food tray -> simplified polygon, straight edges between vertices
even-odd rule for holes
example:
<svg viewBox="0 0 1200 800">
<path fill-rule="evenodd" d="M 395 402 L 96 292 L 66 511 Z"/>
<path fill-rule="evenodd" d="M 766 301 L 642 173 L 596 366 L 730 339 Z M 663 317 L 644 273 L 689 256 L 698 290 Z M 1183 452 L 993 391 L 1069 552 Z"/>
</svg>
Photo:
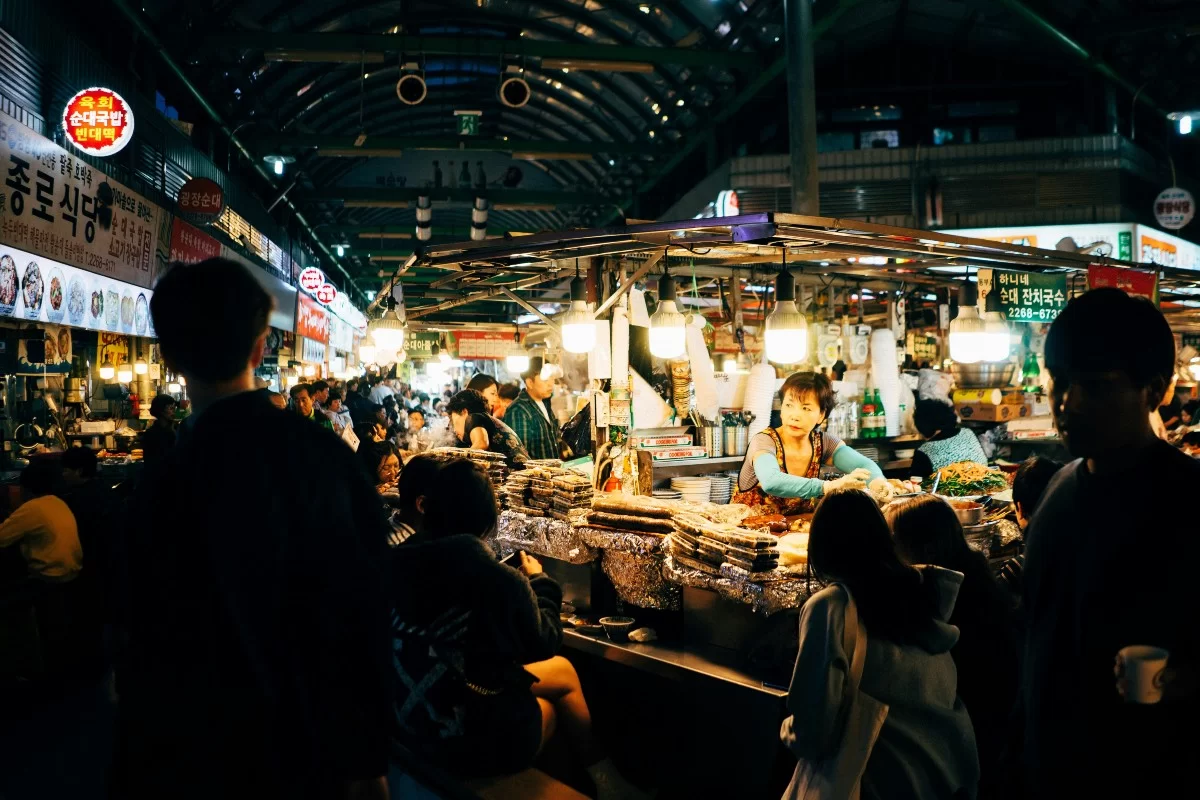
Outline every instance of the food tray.
<svg viewBox="0 0 1200 800">
<path fill-rule="evenodd" d="M 713 573 L 708 572 L 708 566 L 703 570 L 694 567 L 691 560 L 667 556 L 664 561 L 663 572 L 668 581 L 681 585 L 710 590 L 728 599 L 748 605 L 757 613 L 771 615 L 783 610 L 800 608 L 812 593 L 819 591 L 824 586 L 819 581 L 802 578 L 784 578 L 767 582 L 754 582 L 734 573 L 727 563 Z"/>
<path fill-rule="evenodd" d="M 658 555 L 664 552 L 670 537 L 635 532 L 617 531 L 593 527 L 584 525 L 577 529 L 582 541 L 590 547 L 599 550 L 610 550 L 645 555 Z"/>
<path fill-rule="evenodd" d="M 594 562 L 600 553 L 583 541 L 577 528 L 567 523 L 547 517 L 531 517 L 509 510 L 501 513 L 496 540 L 499 547 L 508 550 L 524 550 L 534 555 L 547 557 L 574 564 Z"/>
<path fill-rule="evenodd" d="M 603 550 L 601 558 L 601 566 L 604 573 L 612 583 L 619 598 L 626 603 L 642 608 L 675 611 L 682 608 L 682 591 L 680 587 L 667 581 L 663 571 L 663 555 L 645 555 L 614 550 Z"/>
</svg>

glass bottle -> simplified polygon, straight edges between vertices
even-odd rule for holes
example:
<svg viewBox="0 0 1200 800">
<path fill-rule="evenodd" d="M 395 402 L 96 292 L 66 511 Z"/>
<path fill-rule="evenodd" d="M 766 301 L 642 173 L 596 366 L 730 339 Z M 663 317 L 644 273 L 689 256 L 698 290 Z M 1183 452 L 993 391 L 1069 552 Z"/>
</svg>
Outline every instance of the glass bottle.
<svg viewBox="0 0 1200 800">
<path fill-rule="evenodd" d="M 867 439 L 875 438 L 874 427 L 874 417 L 875 409 L 870 390 L 865 388 L 861 410 L 861 426 L 860 434 L 862 438 Z"/>
<path fill-rule="evenodd" d="M 1023 377 L 1023 391 L 1030 393 L 1035 393 L 1040 391 L 1040 378 L 1041 372 L 1036 354 L 1031 349 L 1027 355 L 1022 371 Z"/>
<path fill-rule="evenodd" d="M 884 407 L 880 398 L 878 388 L 873 391 L 873 403 L 875 408 L 873 418 L 874 438 L 884 438 L 886 435 L 886 413 Z"/>
</svg>

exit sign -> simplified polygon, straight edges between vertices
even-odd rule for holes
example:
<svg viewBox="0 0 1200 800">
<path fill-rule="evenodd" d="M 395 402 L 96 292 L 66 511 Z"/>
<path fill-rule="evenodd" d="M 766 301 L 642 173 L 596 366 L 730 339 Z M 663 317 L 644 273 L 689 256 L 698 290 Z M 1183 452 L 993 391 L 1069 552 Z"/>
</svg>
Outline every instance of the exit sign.
<svg viewBox="0 0 1200 800">
<path fill-rule="evenodd" d="M 456 118 L 458 134 L 462 136 L 473 136 L 478 135 L 479 131 L 480 119 L 482 111 L 477 110 L 456 110 L 454 114 Z"/>
</svg>

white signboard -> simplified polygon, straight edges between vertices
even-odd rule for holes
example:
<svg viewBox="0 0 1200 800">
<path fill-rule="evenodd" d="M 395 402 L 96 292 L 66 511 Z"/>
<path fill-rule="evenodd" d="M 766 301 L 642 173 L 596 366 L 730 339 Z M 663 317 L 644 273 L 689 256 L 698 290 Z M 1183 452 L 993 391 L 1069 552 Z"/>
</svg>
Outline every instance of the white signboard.
<svg viewBox="0 0 1200 800">
<path fill-rule="evenodd" d="M 345 352 L 352 352 L 354 344 L 354 332 L 348 323 L 336 316 L 331 315 L 329 321 L 329 345 L 335 350 Z"/>
<path fill-rule="evenodd" d="M 1195 211 L 1194 199 L 1188 190 L 1177 187 L 1173 187 L 1164 190 L 1157 197 L 1154 204 L 1154 211 L 1157 223 L 1162 227 L 1171 230 L 1177 230 L 1187 225 L 1193 218 Z"/>
<path fill-rule="evenodd" d="M 316 364 L 319 363 L 323 364 L 326 359 L 326 347 L 325 343 L 302 337 L 301 355 L 303 362 Z"/>
<path fill-rule="evenodd" d="M 44 322 L 113 333 L 155 337 L 149 306 L 153 291 L 95 274 L 25 251 L 0 244 L 0 317 Z"/>
<path fill-rule="evenodd" d="M 8 116 L 0 112 L 0 177 L 4 182 L 0 189 L 0 242 L 85 269 L 90 272 L 143 287 L 152 287 L 159 265 L 166 262 L 169 246 L 169 215 L 154 204 Z"/>
</svg>

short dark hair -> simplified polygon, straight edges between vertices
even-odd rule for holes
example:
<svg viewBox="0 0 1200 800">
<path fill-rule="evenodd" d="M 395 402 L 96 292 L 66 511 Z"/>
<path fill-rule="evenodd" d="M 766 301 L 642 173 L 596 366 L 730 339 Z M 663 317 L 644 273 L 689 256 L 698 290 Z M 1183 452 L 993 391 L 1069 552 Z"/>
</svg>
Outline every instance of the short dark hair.
<svg viewBox="0 0 1200 800">
<path fill-rule="evenodd" d="M 520 387 L 514 383 L 504 383 L 498 385 L 498 393 L 499 397 L 506 400 L 515 401 L 520 392 Z"/>
<path fill-rule="evenodd" d="M 53 493 L 56 485 L 61 477 L 61 467 L 44 459 L 40 459 L 30 463 L 21 473 L 19 480 L 20 485 L 34 495 L 39 496 L 48 495 Z"/>
<path fill-rule="evenodd" d="M 98 469 L 98 461 L 96 451 L 88 447 L 73 447 L 66 450 L 63 454 L 61 464 L 64 469 L 76 470 L 85 477 L 90 478 L 96 476 Z"/>
<path fill-rule="evenodd" d="M 519 375 L 524 382 L 535 377 L 539 376 L 544 364 L 544 356 L 529 356 L 529 364 L 526 370 Z"/>
<path fill-rule="evenodd" d="M 442 467 L 426 500 L 425 529 L 437 537 L 461 534 L 467 534 L 482 537 L 495 528 L 498 516 L 495 492 L 487 476 L 473 463 L 465 459 L 454 459 Z"/>
<path fill-rule="evenodd" d="M 177 405 L 177 401 L 173 396 L 166 394 L 160 394 L 155 396 L 151 402 L 150 409 L 150 414 L 157 419 L 161 419 L 166 412 L 169 406 Z"/>
<path fill-rule="evenodd" d="M 486 414 L 489 410 L 488 404 L 481 392 L 473 388 L 467 388 L 455 394 L 447 403 L 444 410 L 447 415 L 465 411 L 469 414 Z"/>
<path fill-rule="evenodd" d="M 492 376 L 482 373 L 476 373 L 467 384 L 465 388 L 481 392 L 486 391 L 490 386 L 498 385 L 498 381 Z"/>
<path fill-rule="evenodd" d="M 1118 371 L 1127 375 L 1136 388 L 1143 389 L 1159 383 L 1164 391 L 1175 369 L 1175 340 L 1165 317 L 1148 299 L 1132 296 L 1117 288 L 1101 288 L 1088 291 L 1072 299 L 1052 324 L 1045 342 L 1045 363 L 1050 373 L 1059 379 L 1072 373 Z"/>
<path fill-rule="evenodd" d="M 823 374 L 812 372 L 795 372 L 784 381 L 779 393 L 780 402 L 785 401 L 790 394 L 800 398 L 810 393 L 814 394 L 823 416 L 828 416 L 835 406 L 835 397 L 830 380 Z"/>
<path fill-rule="evenodd" d="M 258 338 L 266 331 L 274 301 L 245 266 L 227 259 L 213 258 L 194 264 L 175 263 L 168 268 L 155 285 L 150 307 L 163 358 L 171 367 L 189 378 L 210 382 L 229 380 L 245 371 Z"/>
<path fill-rule="evenodd" d="M 413 407 L 408 409 L 406 413 L 410 415 L 415 413 L 421 415 L 424 420 L 425 416 L 425 412 L 422 408 L 418 406 Z"/>
<path fill-rule="evenodd" d="M 1023 513 L 1028 517 L 1032 517 L 1048 485 L 1064 464 L 1051 459 L 1036 456 L 1025 460 L 1019 467 L 1014 476 L 1012 487 L 1013 502 L 1021 507 Z"/>
<path fill-rule="evenodd" d="M 407 511 L 416 511 L 416 501 L 418 497 L 430 495 L 443 463 L 440 459 L 428 454 L 420 454 L 411 458 L 404 466 L 397 483 L 398 503 L 400 508 Z"/>
<path fill-rule="evenodd" d="M 328 401 L 332 402 L 336 400 L 343 400 L 343 395 L 342 390 L 334 388 L 329 390 Z"/>
<path fill-rule="evenodd" d="M 915 405 L 913 421 L 915 426 L 920 434 L 927 438 L 941 431 L 953 431 L 958 425 L 958 418 L 953 406 L 939 400 L 927 399 L 918 399 Z"/>
<path fill-rule="evenodd" d="M 393 444 L 386 440 L 377 442 L 368 440 L 361 442 L 357 453 L 373 481 L 381 463 L 390 456 L 398 454 Z"/>
<path fill-rule="evenodd" d="M 310 393 L 316 393 L 330 389 L 329 384 L 323 380 L 318 380 L 310 384 Z"/>
<path fill-rule="evenodd" d="M 293 400 L 296 399 L 300 392 L 306 392 L 311 396 L 312 392 L 310 384 L 299 383 L 289 389 L 289 395 Z"/>
</svg>

